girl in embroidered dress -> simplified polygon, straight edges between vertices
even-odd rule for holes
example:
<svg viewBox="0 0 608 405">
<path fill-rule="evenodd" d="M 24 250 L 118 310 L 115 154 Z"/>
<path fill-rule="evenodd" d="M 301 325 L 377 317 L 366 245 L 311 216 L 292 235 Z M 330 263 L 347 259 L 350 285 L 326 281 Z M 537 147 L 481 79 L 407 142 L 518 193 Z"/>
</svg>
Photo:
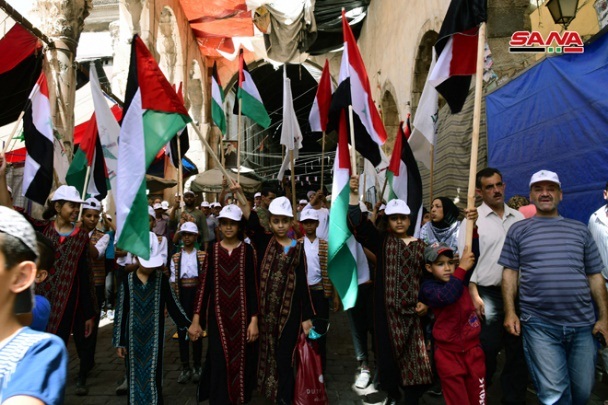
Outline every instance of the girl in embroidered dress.
<svg viewBox="0 0 608 405">
<path fill-rule="evenodd" d="M 417 404 L 420 397 L 432 381 L 431 365 L 427 353 L 420 316 L 426 314 L 426 307 L 418 301 L 419 288 L 425 265 L 424 255 L 425 243 L 407 234 L 410 223 L 410 211 L 406 203 L 401 200 L 390 200 L 386 206 L 381 228 L 386 227 L 386 232 L 379 232 L 370 221 L 362 221 L 358 195 L 359 185 L 358 176 L 352 176 L 350 183 L 350 195 L 349 218 L 355 237 L 362 245 L 376 254 L 377 262 L 374 284 L 374 329 L 379 382 L 382 389 L 388 392 L 388 404 L 399 403 L 402 393 L 407 404 Z"/>
<path fill-rule="evenodd" d="M 223 239 L 219 242 L 213 244 L 208 252 L 200 278 L 192 324 L 189 330 L 192 341 L 201 339 L 203 329 L 201 322 L 207 327 L 208 347 L 206 360 L 198 390 L 198 401 L 209 400 L 210 405 L 243 404 L 249 402 L 255 383 L 257 359 L 255 342 L 258 337 L 258 302 L 256 276 L 257 261 L 254 250 L 251 245 L 243 242 L 244 237 L 242 215 L 241 209 L 235 205 L 227 205 L 221 211 L 218 217 Z"/>
<path fill-rule="evenodd" d="M 259 313 L 259 354 L 257 387 L 261 394 L 278 404 L 292 404 L 295 383 L 293 361 L 298 336 L 303 331 L 307 336 L 312 326 L 311 318 L 314 314 L 309 293 L 305 267 L 303 243 L 289 237 L 288 232 L 293 225 L 293 212 L 291 204 L 286 197 L 278 197 L 269 204 L 269 225 L 272 233 L 268 234 L 260 224 L 257 214 L 251 211 L 249 206 L 242 207 L 244 216 L 248 219 L 248 225 L 255 235 L 252 240 L 260 258 Z M 232 192 L 240 192 L 240 185 L 235 185 Z"/>
</svg>

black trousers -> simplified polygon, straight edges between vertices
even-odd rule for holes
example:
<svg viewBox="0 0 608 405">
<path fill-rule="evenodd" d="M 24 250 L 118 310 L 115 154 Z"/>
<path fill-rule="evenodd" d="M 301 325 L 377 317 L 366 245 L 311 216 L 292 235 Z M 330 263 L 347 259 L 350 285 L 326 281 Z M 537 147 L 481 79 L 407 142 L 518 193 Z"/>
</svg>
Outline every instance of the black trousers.
<svg viewBox="0 0 608 405">
<path fill-rule="evenodd" d="M 315 318 L 319 318 L 324 320 L 328 320 L 330 311 L 329 306 L 329 300 L 325 296 L 323 290 L 310 290 L 311 299 L 316 314 Z M 324 335 L 315 341 L 318 343 L 319 353 L 321 357 L 323 372 L 325 371 L 326 367 L 326 335 Z M 323 323 L 323 330 L 314 330 L 320 334 L 324 334 L 328 331 L 325 330 L 325 323 Z"/>
<path fill-rule="evenodd" d="M 100 320 L 100 316 L 98 313 L 95 318 L 92 332 L 89 337 L 85 337 L 84 323 L 87 321 L 77 314 L 74 322 L 73 331 L 74 340 L 80 361 L 79 377 L 86 377 L 88 373 L 95 365 L 95 354 Z M 104 301 L 105 285 L 97 286 L 95 286 L 98 308 L 100 309 Z"/>
<path fill-rule="evenodd" d="M 181 287 L 179 296 L 180 302 L 187 316 L 192 320 L 197 292 L 197 287 L 187 288 Z M 180 360 L 184 366 L 189 365 L 189 354 L 190 340 L 186 340 L 187 335 L 187 331 L 178 329 Z M 194 367 L 200 367 L 202 363 L 202 356 L 203 346 L 202 339 L 192 342 L 193 352 L 193 363 Z"/>
</svg>

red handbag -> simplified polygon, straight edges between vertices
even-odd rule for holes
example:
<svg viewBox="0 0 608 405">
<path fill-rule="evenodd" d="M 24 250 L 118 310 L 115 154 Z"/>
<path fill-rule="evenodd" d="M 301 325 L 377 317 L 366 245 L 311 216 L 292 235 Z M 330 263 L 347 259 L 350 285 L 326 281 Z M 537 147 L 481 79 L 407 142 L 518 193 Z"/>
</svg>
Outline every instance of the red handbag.
<svg viewBox="0 0 608 405">
<path fill-rule="evenodd" d="M 315 404 L 327 405 L 328 401 L 324 383 L 321 358 L 316 348 L 316 342 L 307 340 L 306 336 L 303 332 L 298 339 L 297 348 L 297 370 L 294 394 L 294 405 L 317 405 Z"/>
</svg>

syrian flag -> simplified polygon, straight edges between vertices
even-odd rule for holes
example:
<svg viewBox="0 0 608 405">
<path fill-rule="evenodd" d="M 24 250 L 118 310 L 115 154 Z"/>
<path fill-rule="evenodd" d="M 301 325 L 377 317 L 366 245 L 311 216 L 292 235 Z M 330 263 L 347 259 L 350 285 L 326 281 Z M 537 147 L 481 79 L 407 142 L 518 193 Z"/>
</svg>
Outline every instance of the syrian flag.
<svg viewBox="0 0 608 405">
<path fill-rule="evenodd" d="M 115 193 L 117 189 L 116 178 L 117 175 L 118 139 L 120 132 L 120 126 L 116 115 L 120 114 L 120 108 L 116 105 L 111 108 L 108 105 L 107 100 L 101 88 L 94 63 L 92 63 L 89 72 L 89 77 L 93 102 L 95 110 L 95 118 L 97 125 L 97 133 L 102 149 L 109 181 L 110 187 Z"/>
<path fill-rule="evenodd" d="M 26 151 L 26 155 L 23 178 L 23 195 L 29 199 L 43 205 L 50 194 L 53 182 L 54 140 L 48 87 L 45 74 L 41 73 L 29 97 L 30 102 L 23 115 L 23 129 Z"/>
<path fill-rule="evenodd" d="M 217 65 L 214 61 L 213 69 L 211 87 L 212 98 L 211 103 L 211 111 L 212 119 L 215 124 L 220 130 L 222 134 L 226 134 L 226 119 L 223 107 L 224 99 L 224 93 L 217 70 Z"/>
<path fill-rule="evenodd" d="M 284 177 L 285 170 L 290 166 L 291 158 L 291 153 L 288 152 L 294 150 L 294 162 L 299 156 L 299 151 L 302 147 L 302 136 L 297 117 L 294 108 L 290 80 L 286 75 L 286 66 L 284 66 L 283 101 L 283 119 L 281 133 L 280 143 L 286 147 L 286 152 L 285 157 L 278 174 L 278 180 L 281 181 Z M 295 172 L 290 174 L 294 176 Z"/>
<path fill-rule="evenodd" d="M 179 163 L 180 159 L 183 159 L 186 153 L 189 149 L 189 137 L 187 127 L 183 127 L 171 140 L 167 145 L 165 150 L 170 159 L 171 163 L 175 168 L 179 167 Z M 177 95 L 182 104 L 185 105 L 182 93 L 182 85 L 181 82 L 177 92 Z M 181 157 L 178 151 L 178 141 L 179 143 L 179 152 L 181 152 Z"/>
<path fill-rule="evenodd" d="M 271 122 L 271 120 L 265 108 L 264 104 L 257 88 L 252 78 L 244 61 L 242 48 L 239 54 L 239 77 L 237 95 L 237 99 L 241 100 L 241 113 L 254 121 L 263 128 L 268 128 Z M 238 115 L 238 103 L 235 103 L 233 113 Z"/>
<path fill-rule="evenodd" d="M 313 104 L 309 116 L 309 122 L 311 127 L 311 131 L 316 132 L 321 132 L 326 131 L 333 89 L 329 68 L 328 60 L 326 59 Z"/>
<path fill-rule="evenodd" d="M 191 120 L 183 104 L 139 36 L 135 35 L 132 42 L 131 54 L 118 156 L 116 202 L 117 228 L 117 246 L 147 260 L 150 255 L 150 236 L 147 218 L 148 206 L 145 175 L 148 168 L 159 152 L 175 134 L 186 126 Z"/>
<path fill-rule="evenodd" d="M 358 286 L 357 261 L 357 243 L 348 226 L 348 211 L 349 207 L 351 166 L 348 142 L 348 130 L 346 124 L 346 114 L 342 111 L 338 133 L 338 144 L 335 157 L 333 172 L 332 197 L 332 204 L 329 222 L 328 247 L 328 274 L 342 301 L 345 310 L 354 307 L 357 298 Z"/>
<path fill-rule="evenodd" d="M 437 54 L 437 62 L 428 80 L 447 101 L 452 113 L 457 113 L 461 111 L 469 91 L 471 83 L 471 76 L 476 73 L 476 62 L 479 24 L 487 20 L 486 0 L 452 0 L 445 17 L 439 33 L 439 38 L 434 48 Z"/>
<path fill-rule="evenodd" d="M 100 200 L 105 198 L 110 187 L 102 146 L 98 134 L 98 127 L 96 118 L 94 112 L 89 122 L 82 139 L 67 172 L 66 178 L 67 184 L 76 187 L 82 196 L 86 181 L 87 184 L 86 197 L 94 197 Z M 86 180 L 87 170 L 90 166 L 89 179 Z"/>
<path fill-rule="evenodd" d="M 2 113 L 0 117 L 0 127 L 9 124 L 17 120 L 21 112 L 25 109 L 28 98 L 42 70 L 43 55 L 41 41 L 17 22 L 0 41 L 0 87 L 2 91 L 0 95 L 0 109 Z"/>
<path fill-rule="evenodd" d="M 380 146 L 384 144 L 387 138 L 386 132 L 377 109 L 371 96 L 371 91 L 368 76 L 354 36 L 343 11 L 342 20 L 344 39 L 344 47 L 339 76 L 339 85 L 333 95 L 330 110 L 330 120 L 327 131 L 335 130 L 340 124 L 341 111 L 345 109 L 348 120 L 348 106 L 352 104 L 356 150 L 376 167 L 382 162 Z"/>
<path fill-rule="evenodd" d="M 399 199 L 406 202 L 411 212 L 410 216 L 411 224 L 407 234 L 416 236 L 419 232 L 422 215 L 422 199 L 423 193 L 422 182 L 419 170 L 412 151 L 408 142 L 408 138 L 411 132 L 408 115 L 405 132 L 403 128 L 403 122 L 400 123 L 390 163 L 387 171 L 387 175 L 389 190 L 389 201 L 393 199 Z"/>
</svg>

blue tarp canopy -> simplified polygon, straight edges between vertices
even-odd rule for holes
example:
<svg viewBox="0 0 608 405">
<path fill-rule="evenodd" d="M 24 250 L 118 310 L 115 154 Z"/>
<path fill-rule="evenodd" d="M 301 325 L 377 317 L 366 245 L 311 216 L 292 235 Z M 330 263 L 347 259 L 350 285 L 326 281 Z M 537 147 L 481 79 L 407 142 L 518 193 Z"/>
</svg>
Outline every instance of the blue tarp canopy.
<svg viewBox="0 0 608 405">
<path fill-rule="evenodd" d="M 489 166 L 498 168 L 503 174 L 503 178 L 507 185 L 507 197 L 517 194 L 529 196 L 529 178 L 536 171 L 545 169 L 557 172 L 563 187 L 564 199 L 559 208 L 561 215 L 587 223 L 590 215 L 604 203 L 602 193 L 608 179 L 608 35 L 605 31 L 592 42 L 585 45 L 584 54 L 567 54 L 546 58 L 486 97 L 488 152 Z"/>
</svg>

